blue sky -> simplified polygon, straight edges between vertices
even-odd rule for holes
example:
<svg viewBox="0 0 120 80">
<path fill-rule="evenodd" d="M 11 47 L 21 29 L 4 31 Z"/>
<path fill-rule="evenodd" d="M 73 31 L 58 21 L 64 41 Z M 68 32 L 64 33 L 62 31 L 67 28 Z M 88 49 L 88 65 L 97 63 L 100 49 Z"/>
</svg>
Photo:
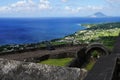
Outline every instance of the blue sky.
<svg viewBox="0 0 120 80">
<path fill-rule="evenodd" d="M 91 15 L 97 12 L 101 12 L 109 16 L 120 16 L 120 0 L 1 0 L 0 5 L 0 17 L 84 17 L 90 15 Z"/>
</svg>

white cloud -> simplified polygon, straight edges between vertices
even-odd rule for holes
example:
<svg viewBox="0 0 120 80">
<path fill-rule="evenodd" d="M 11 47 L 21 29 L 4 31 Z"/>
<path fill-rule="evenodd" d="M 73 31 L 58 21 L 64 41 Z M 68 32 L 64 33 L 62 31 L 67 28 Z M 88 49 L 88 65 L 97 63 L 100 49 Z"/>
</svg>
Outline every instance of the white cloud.
<svg viewBox="0 0 120 80">
<path fill-rule="evenodd" d="M 7 10 L 7 11 L 11 10 L 11 8 L 4 6 L 2 7 L 0 7 L 0 12 L 3 12 Z"/>
<path fill-rule="evenodd" d="M 40 0 L 40 3 L 43 4 L 48 4 L 51 3 L 47 0 Z"/>
<path fill-rule="evenodd" d="M 69 0 L 62 0 L 62 2 L 67 2 Z"/>
<path fill-rule="evenodd" d="M 16 12 L 20 11 L 18 12 L 22 11 L 25 12 L 29 11 L 32 12 L 30 11 L 41 10 L 47 10 L 52 8 L 49 1 L 47 0 L 40 0 L 39 3 L 36 3 L 32 0 L 21 0 L 17 2 L 6 6 L 1 6 L 0 8 L 0 12 L 14 12 L 18 11 Z"/>
<path fill-rule="evenodd" d="M 73 8 L 69 6 L 65 6 L 65 10 L 70 11 L 70 12 L 75 13 L 79 12 L 84 8 L 81 7 Z"/>
<path fill-rule="evenodd" d="M 120 3 L 120 0 L 105 0 L 111 3 L 113 2 Z"/>
<path fill-rule="evenodd" d="M 95 6 L 87 5 L 89 6 L 85 6 L 79 7 L 81 6 L 77 7 L 65 6 L 65 10 L 66 10 L 72 13 L 76 13 L 80 12 L 84 10 L 92 10 L 90 11 L 97 10 L 102 10 L 104 8 L 101 6 Z"/>
<path fill-rule="evenodd" d="M 89 5 L 88 4 L 87 9 L 92 10 L 102 10 L 104 8 L 101 6 L 93 6 Z"/>
<path fill-rule="evenodd" d="M 66 11 L 67 10 L 71 10 L 73 8 L 68 7 L 70 6 L 65 6 Z"/>
<path fill-rule="evenodd" d="M 26 7 L 24 6 L 28 3 L 25 1 L 19 1 L 15 3 L 10 5 L 10 7 Z"/>
<path fill-rule="evenodd" d="M 47 0 L 40 0 L 40 4 L 38 5 L 39 9 L 51 9 L 53 7 L 50 6 L 50 2 Z"/>
<path fill-rule="evenodd" d="M 120 0 L 104 0 L 109 4 L 109 8 L 115 9 L 119 9 L 120 7 Z"/>
</svg>

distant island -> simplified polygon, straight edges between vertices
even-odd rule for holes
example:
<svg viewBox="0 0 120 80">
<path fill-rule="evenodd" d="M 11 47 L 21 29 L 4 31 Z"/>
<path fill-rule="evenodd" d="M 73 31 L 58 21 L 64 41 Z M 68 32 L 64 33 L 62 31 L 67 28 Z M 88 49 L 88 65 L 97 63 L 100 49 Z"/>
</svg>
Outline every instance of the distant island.
<svg viewBox="0 0 120 80">
<path fill-rule="evenodd" d="M 101 12 L 97 12 L 92 15 L 88 16 L 89 17 L 96 17 L 94 18 L 101 17 L 106 17 L 108 16 Z"/>
</svg>

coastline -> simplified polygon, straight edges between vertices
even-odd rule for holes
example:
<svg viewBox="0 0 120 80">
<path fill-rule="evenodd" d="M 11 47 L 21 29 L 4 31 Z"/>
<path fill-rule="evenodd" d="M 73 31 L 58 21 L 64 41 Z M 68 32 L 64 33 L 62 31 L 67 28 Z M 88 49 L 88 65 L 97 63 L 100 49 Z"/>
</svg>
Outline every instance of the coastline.
<svg viewBox="0 0 120 80">
<path fill-rule="evenodd" d="M 45 18 L 46 19 L 42 18 L 35 18 L 31 19 L 27 18 L 26 19 L 22 18 L 21 19 L 17 18 L 13 19 L 11 18 L 7 19 L 6 17 L 6 19 L 2 19 L 1 17 L 0 22 L 1 22 L 0 25 L 0 31 L 1 29 L 0 38 L 1 39 L 0 42 L 1 45 L 8 44 L 20 44 L 24 43 L 23 44 L 35 42 L 35 43 L 42 42 L 44 40 L 49 40 L 59 38 L 63 38 L 63 37 L 74 33 L 81 29 L 79 26 L 81 26 L 81 24 L 94 24 L 110 22 L 117 22 L 119 21 L 120 23 L 120 17 L 114 17 L 116 18 L 111 17 L 107 18 L 91 18 L 83 17 L 85 18 L 80 17 L 76 17 L 74 18 L 47 18 L 49 19 Z M 49 37 L 48 35 L 49 33 Z"/>
<path fill-rule="evenodd" d="M 54 39 L 53 39 L 49 41 L 44 41 L 35 43 L 21 44 L 6 45 L 0 46 L 0 52 L 10 52 L 20 50 L 39 49 L 37 48 L 41 49 L 45 49 L 48 45 L 51 46 L 67 45 L 71 45 L 71 44 L 75 45 L 80 44 L 88 44 L 93 42 L 97 42 L 102 43 L 107 46 L 110 46 L 110 48 L 112 44 L 113 45 L 115 39 L 118 35 L 120 31 L 120 22 L 115 22 L 117 23 L 110 23 L 94 24 L 81 24 L 84 26 L 90 26 L 86 28 L 86 29 L 75 32 L 72 34 L 66 36 L 62 38 Z"/>
<path fill-rule="evenodd" d="M 111 49 L 112 49 L 112 47 L 114 44 L 116 37 L 119 35 L 120 31 L 120 22 L 116 22 L 112 23 L 106 23 L 92 24 L 82 24 L 82 26 L 86 26 L 86 29 L 81 31 L 79 31 L 74 34 L 70 36 L 66 36 L 62 41 L 65 41 L 66 39 L 66 41 L 70 39 L 74 41 L 74 42 L 76 45 L 78 41 L 79 43 L 80 44 L 87 43 L 87 44 L 95 42 L 97 42 L 101 43 Z"/>
</svg>

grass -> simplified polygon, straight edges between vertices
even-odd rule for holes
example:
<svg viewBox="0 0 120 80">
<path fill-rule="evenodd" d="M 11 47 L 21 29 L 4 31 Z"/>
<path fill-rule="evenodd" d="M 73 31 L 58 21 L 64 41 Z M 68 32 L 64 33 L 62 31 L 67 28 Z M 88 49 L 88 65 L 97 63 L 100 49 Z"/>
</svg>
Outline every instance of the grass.
<svg viewBox="0 0 120 80">
<path fill-rule="evenodd" d="M 90 61 L 86 66 L 85 69 L 88 70 L 88 71 L 92 69 L 95 63 L 94 61 Z"/>
<path fill-rule="evenodd" d="M 51 44 L 55 46 L 56 45 L 68 44 L 65 42 L 51 42 Z"/>
<path fill-rule="evenodd" d="M 85 69 L 89 71 L 92 69 L 98 58 L 98 56 L 102 56 L 100 54 L 100 52 L 99 52 L 95 50 L 95 52 L 94 50 L 91 54 L 91 59 L 88 60 L 90 61 L 86 64 Z"/>
<path fill-rule="evenodd" d="M 62 58 L 60 59 L 50 59 L 40 62 L 40 64 L 45 64 L 55 66 L 65 66 L 73 60 L 73 58 Z M 96 62 L 90 61 L 85 67 L 86 70 L 91 70 L 95 63 Z"/>
<path fill-rule="evenodd" d="M 66 66 L 71 60 L 72 62 L 72 58 L 63 58 L 59 59 L 50 59 L 40 62 L 41 64 L 45 64 L 57 66 Z"/>
</svg>

